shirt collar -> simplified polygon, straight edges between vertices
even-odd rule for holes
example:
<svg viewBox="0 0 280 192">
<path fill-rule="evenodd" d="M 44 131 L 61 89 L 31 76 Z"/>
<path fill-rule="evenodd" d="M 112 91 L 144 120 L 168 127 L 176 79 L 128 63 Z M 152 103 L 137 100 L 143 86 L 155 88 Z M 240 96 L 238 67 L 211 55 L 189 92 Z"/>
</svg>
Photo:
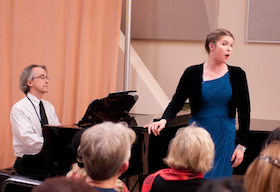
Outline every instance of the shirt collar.
<svg viewBox="0 0 280 192">
<path fill-rule="evenodd" d="M 28 91 L 27 96 L 32 102 L 35 106 L 39 106 L 40 100 L 29 92 Z"/>
</svg>

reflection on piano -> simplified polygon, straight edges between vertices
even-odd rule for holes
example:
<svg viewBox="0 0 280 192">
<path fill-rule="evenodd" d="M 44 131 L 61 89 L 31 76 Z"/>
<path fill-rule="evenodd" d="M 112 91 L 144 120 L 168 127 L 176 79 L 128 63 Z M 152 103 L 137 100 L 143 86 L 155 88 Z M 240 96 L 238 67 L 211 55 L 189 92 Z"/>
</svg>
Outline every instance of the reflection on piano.
<svg viewBox="0 0 280 192">
<path fill-rule="evenodd" d="M 129 125 L 132 119 L 133 119 L 128 113 L 133 106 L 136 102 L 138 98 L 137 92 L 135 91 L 126 91 L 128 92 L 123 92 L 111 93 L 105 98 L 98 100 L 98 99 L 93 101 L 89 106 L 83 118 L 79 121 L 78 126 L 83 128 L 91 126 L 95 124 L 101 123 L 105 121 L 114 121 L 112 122 L 126 121 Z"/>
<path fill-rule="evenodd" d="M 40 153 L 36 155 L 24 155 L 22 161 L 23 174 L 35 176 L 44 178 L 50 176 L 65 175 L 75 160 L 71 150 L 71 146 L 72 139 L 76 133 L 80 128 L 74 125 L 72 126 L 49 126 L 47 125 L 43 127 L 44 143 L 43 147 Z"/>
</svg>

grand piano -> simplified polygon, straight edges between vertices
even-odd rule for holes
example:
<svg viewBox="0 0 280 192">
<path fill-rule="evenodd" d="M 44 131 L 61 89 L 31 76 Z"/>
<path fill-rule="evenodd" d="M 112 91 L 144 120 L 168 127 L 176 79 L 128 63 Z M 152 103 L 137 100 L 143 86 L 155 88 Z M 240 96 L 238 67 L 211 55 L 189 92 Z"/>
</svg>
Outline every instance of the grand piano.
<svg viewBox="0 0 280 192">
<path fill-rule="evenodd" d="M 9 168 L 0 170 L 0 183 L 2 191 L 29 191 L 35 186 L 40 184 L 46 178 L 61 175 L 65 175 L 69 170 L 71 166 L 76 160 L 71 148 L 72 139 L 79 130 L 86 128 L 104 121 L 111 121 L 115 122 L 124 121 L 128 123 L 129 127 L 135 130 L 137 137 L 136 141 L 133 146 L 131 156 L 129 169 L 121 176 L 121 180 L 136 175 L 140 177 L 154 172 L 162 168 L 166 167 L 162 160 L 166 155 L 168 147 L 169 141 L 174 137 L 177 130 L 182 127 L 187 126 L 190 118 L 190 114 L 186 112 L 180 112 L 157 137 L 147 134 L 147 129 L 144 129 L 143 126 L 159 119 L 162 114 L 134 114 L 129 112 L 132 107 L 138 99 L 137 93 L 133 91 L 126 92 L 112 93 L 105 98 L 91 102 L 82 119 L 76 125 L 50 126 L 43 126 L 43 132 L 45 140 L 43 148 L 39 154 L 34 156 L 26 155 L 23 159 L 23 173 L 19 174 L 14 171 L 13 168 Z M 251 119 L 251 129 L 249 135 L 249 142 L 243 163 L 234 170 L 234 174 L 243 175 L 249 165 L 258 154 L 261 149 L 262 143 L 270 132 L 280 126 L 280 121 L 274 121 Z"/>
<path fill-rule="evenodd" d="M 132 150 L 129 169 L 125 173 L 121 175 L 121 179 L 125 179 L 135 175 L 145 175 L 164 166 L 161 159 L 165 157 L 169 141 L 175 134 L 176 130 L 180 127 L 186 126 L 190 117 L 190 114 L 179 116 L 169 123 L 168 127 L 162 137 L 158 137 L 165 145 L 159 150 L 152 151 L 154 150 L 148 145 L 150 138 L 143 126 L 156 120 L 161 117 L 159 115 L 149 114 L 134 114 L 129 112 L 137 100 L 138 96 L 136 91 L 130 91 L 124 92 L 111 93 L 105 98 L 92 101 L 89 105 L 82 119 L 77 124 L 71 125 L 53 126 L 47 125 L 43 127 L 44 143 L 43 147 L 40 153 L 36 155 L 24 155 L 22 165 L 23 170 L 21 174 L 16 173 L 13 168 L 9 168 L 0 170 L 0 182 L 2 191 L 29 191 L 35 186 L 39 185 L 45 178 L 55 176 L 64 175 L 69 171 L 71 166 L 76 160 L 71 148 L 72 139 L 78 131 L 89 127 L 95 124 L 101 123 L 105 121 L 111 121 L 115 122 L 124 121 L 136 132 L 136 142 L 132 145 Z M 148 169 L 148 155 L 151 162 L 159 162 L 159 164 L 155 163 L 155 167 L 151 164 Z M 150 142 L 154 142 L 153 138 Z"/>
</svg>

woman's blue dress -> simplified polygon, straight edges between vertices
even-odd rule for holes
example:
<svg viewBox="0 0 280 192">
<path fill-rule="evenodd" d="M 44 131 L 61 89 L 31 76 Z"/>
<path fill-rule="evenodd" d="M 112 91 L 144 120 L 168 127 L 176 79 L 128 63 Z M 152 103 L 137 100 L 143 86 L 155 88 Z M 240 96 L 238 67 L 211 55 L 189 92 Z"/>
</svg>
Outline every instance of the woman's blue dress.
<svg viewBox="0 0 280 192">
<path fill-rule="evenodd" d="M 230 83 L 229 72 L 227 72 L 223 77 L 216 79 L 202 82 L 202 105 L 200 111 L 196 115 L 191 118 L 190 123 L 196 122 L 198 126 L 205 128 L 210 134 L 215 144 L 215 157 L 214 164 L 213 168 L 209 172 L 205 174 L 204 178 L 209 179 L 218 179 L 224 177 L 231 177 L 233 169 L 231 166 L 232 162 L 230 160 L 235 148 L 236 129 L 235 128 L 235 118 L 230 118 L 230 104 L 232 96 L 232 88 Z"/>
</svg>

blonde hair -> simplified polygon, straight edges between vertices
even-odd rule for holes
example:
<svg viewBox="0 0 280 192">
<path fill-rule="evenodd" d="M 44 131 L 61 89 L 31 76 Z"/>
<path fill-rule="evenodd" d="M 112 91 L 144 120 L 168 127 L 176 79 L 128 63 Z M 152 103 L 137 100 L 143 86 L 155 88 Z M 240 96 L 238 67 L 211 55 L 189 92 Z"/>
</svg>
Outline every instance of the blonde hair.
<svg viewBox="0 0 280 192">
<path fill-rule="evenodd" d="M 82 135 L 81 139 L 80 148 L 82 155 L 84 166 L 89 177 L 94 180 L 106 180 L 112 177 L 117 174 L 121 166 L 130 159 L 131 149 L 131 145 L 134 143 L 136 136 L 135 132 L 124 123 L 118 123 L 107 122 L 95 125 L 85 131 Z"/>
<path fill-rule="evenodd" d="M 266 147 L 261 151 L 259 156 L 256 158 L 254 160 L 250 165 L 247 170 L 245 174 L 245 178 L 244 187 L 250 192 L 264 192 L 262 191 L 276 192 L 280 191 L 280 142 L 278 141 L 274 141 Z"/>
<path fill-rule="evenodd" d="M 74 163 L 71 167 L 71 170 L 65 175 L 68 177 L 70 177 L 76 179 L 81 179 L 85 181 L 86 181 L 87 175 L 86 171 L 85 169 L 78 166 L 78 163 Z"/>
<path fill-rule="evenodd" d="M 168 155 L 164 160 L 169 167 L 177 169 L 189 169 L 195 172 L 201 173 L 205 173 L 209 171 L 212 167 L 214 159 L 215 151 L 214 143 L 209 133 L 203 128 L 194 126 L 194 125 L 187 126 L 189 127 L 179 129 L 176 134 L 176 135 L 171 141 L 169 145 L 169 151 Z"/>
</svg>

